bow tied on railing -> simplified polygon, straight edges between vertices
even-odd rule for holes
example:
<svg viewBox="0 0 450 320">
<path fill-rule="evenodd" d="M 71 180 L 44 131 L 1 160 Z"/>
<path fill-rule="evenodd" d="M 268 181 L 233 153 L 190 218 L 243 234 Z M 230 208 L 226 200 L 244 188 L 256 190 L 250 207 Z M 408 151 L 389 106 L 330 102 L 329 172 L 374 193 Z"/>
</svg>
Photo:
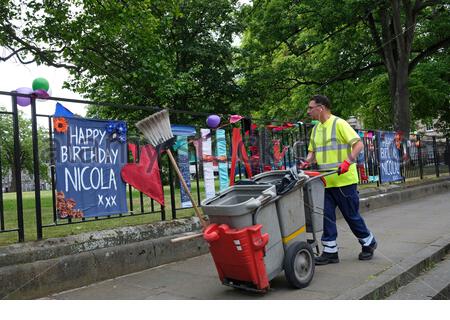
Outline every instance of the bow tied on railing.
<svg viewBox="0 0 450 320">
<path fill-rule="evenodd" d="M 205 162 L 215 162 L 213 161 L 222 162 L 227 162 L 227 157 L 225 156 L 215 156 L 204 154 L 202 156 L 202 161 Z"/>
</svg>

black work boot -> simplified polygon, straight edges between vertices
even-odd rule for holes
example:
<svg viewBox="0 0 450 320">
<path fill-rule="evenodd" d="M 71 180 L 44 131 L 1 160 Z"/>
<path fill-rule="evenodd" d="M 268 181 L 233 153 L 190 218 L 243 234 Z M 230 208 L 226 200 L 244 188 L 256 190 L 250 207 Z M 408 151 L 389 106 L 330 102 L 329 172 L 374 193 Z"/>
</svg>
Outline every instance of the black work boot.
<svg viewBox="0 0 450 320">
<path fill-rule="evenodd" d="M 372 259 L 374 252 L 377 247 L 377 243 L 374 239 L 371 244 L 368 246 L 362 246 L 362 250 L 358 257 L 360 261 L 361 260 L 368 260 Z"/>
<path fill-rule="evenodd" d="M 331 253 L 323 252 L 321 256 L 315 258 L 315 265 L 324 265 L 332 263 L 338 263 L 339 261 L 338 253 Z"/>
</svg>

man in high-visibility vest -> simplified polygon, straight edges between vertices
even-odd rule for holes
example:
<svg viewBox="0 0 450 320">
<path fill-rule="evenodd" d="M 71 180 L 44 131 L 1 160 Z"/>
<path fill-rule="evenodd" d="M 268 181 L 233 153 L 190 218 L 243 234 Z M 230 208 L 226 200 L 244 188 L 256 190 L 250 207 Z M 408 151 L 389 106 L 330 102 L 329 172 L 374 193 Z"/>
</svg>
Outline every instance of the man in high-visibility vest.
<svg viewBox="0 0 450 320">
<path fill-rule="evenodd" d="M 338 206 L 352 232 L 357 238 L 362 247 L 362 251 L 359 255 L 360 260 L 371 260 L 377 243 L 373 235 L 367 227 L 359 212 L 359 197 L 357 189 L 358 177 L 355 162 L 359 154 L 364 147 L 359 136 L 346 121 L 331 114 L 331 105 L 329 99 L 322 95 L 314 95 L 309 102 L 307 112 L 312 119 L 320 121 L 312 130 L 306 161 L 301 164 L 301 168 L 306 169 L 312 163 L 317 163 L 319 170 L 338 170 L 338 173 L 326 177 L 326 182 L 322 241 L 323 249 L 322 255 L 316 258 L 315 265 L 322 265 L 339 262 L 338 255 L 336 217 L 335 211 Z"/>
</svg>

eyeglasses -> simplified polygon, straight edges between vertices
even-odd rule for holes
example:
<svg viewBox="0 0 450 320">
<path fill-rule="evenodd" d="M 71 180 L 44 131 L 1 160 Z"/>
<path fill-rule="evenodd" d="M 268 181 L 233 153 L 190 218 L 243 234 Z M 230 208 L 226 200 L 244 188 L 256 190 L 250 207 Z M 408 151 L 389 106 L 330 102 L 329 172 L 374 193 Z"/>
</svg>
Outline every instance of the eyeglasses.
<svg viewBox="0 0 450 320">
<path fill-rule="evenodd" d="M 318 104 L 315 106 L 307 106 L 307 110 L 311 110 L 317 107 L 322 106 L 324 106 L 322 104 Z"/>
</svg>

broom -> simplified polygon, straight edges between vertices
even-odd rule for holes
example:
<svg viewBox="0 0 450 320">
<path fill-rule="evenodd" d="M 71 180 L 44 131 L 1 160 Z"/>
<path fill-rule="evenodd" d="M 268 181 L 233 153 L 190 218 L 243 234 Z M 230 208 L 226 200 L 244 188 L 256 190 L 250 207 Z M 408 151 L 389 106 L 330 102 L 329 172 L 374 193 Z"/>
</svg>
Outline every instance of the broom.
<svg viewBox="0 0 450 320">
<path fill-rule="evenodd" d="M 141 131 L 147 140 L 156 148 L 160 146 L 167 149 L 167 153 L 172 164 L 179 178 L 186 193 L 189 197 L 194 209 L 195 213 L 203 227 L 205 229 L 208 225 L 196 204 L 180 171 L 169 147 L 174 138 L 171 128 L 169 115 L 168 111 L 164 109 L 136 123 L 136 127 Z M 196 234 L 172 240 L 172 242 L 175 242 L 200 236 L 203 234 Z"/>
</svg>

